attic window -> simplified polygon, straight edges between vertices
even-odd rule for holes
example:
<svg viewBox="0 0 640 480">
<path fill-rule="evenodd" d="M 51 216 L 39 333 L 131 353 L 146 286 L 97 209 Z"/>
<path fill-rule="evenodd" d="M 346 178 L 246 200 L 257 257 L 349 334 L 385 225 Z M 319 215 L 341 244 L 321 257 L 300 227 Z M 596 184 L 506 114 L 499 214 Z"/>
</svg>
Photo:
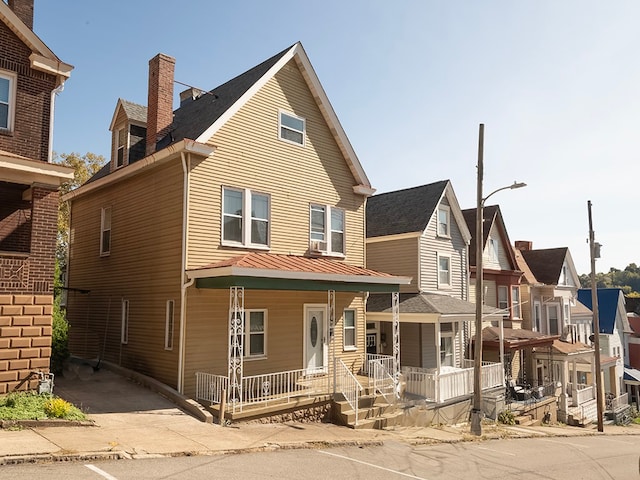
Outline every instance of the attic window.
<svg viewBox="0 0 640 480">
<path fill-rule="evenodd" d="M 440 237 L 450 237 L 450 211 L 449 207 L 443 205 L 438 208 L 437 217 L 437 235 Z"/>
<path fill-rule="evenodd" d="M 304 145 L 305 123 L 305 119 L 284 112 L 280 112 L 279 131 L 279 138 L 282 140 L 300 145 Z"/>
<path fill-rule="evenodd" d="M 116 168 L 123 167 L 125 160 L 125 153 L 127 146 L 127 131 L 123 128 L 119 128 L 116 133 Z"/>
</svg>

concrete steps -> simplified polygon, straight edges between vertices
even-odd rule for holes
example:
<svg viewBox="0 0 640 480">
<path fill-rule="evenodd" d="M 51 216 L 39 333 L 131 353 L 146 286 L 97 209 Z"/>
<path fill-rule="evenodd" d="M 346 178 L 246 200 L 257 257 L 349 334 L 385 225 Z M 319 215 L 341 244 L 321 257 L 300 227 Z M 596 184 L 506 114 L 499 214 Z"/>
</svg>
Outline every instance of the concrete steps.
<svg viewBox="0 0 640 480">
<path fill-rule="evenodd" d="M 364 428 L 381 429 L 398 424 L 398 420 L 404 413 L 398 409 L 397 404 L 387 402 L 382 396 L 378 395 L 367 394 L 360 397 L 358 406 L 357 421 L 356 420 L 356 413 L 346 400 L 334 400 L 333 405 L 333 416 L 336 423 L 350 427 L 360 429 Z"/>
</svg>

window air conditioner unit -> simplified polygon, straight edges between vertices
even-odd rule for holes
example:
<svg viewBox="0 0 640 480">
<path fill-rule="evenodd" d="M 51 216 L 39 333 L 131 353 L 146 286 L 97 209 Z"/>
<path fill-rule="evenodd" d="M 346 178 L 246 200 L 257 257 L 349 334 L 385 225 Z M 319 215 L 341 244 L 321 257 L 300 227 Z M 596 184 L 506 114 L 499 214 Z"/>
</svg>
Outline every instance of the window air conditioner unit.
<svg viewBox="0 0 640 480">
<path fill-rule="evenodd" d="M 320 253 L 326 251 L 326 242 L 318 240 L 311 240 L 310 245 L 310 251 L 316 253 Z"/>
</svg>

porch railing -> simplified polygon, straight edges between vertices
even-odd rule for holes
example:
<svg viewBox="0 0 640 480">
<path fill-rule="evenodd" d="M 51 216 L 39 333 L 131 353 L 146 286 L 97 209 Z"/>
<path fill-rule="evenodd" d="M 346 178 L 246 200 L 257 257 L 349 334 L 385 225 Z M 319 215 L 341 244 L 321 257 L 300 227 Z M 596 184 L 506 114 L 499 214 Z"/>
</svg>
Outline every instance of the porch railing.
<svg viewBox="0 0 640 480">
<path fill-rule="evenodd" d="M 623 406 L 628 405 L 628 393 L 625 393 L 617 397 L 614 397 L 610 399 L 607 399 L 606 405 L 606 409 L 609 410 L 614 411 Z"/>
<path fill-rule="evenodd" d="M 355 425 L 358 426 L 359 406 L 359 401 L 361 393 L 364 389 L 353 373 L 351 371 L 344 363 L 342 359 L 336 358 L 334 365 L 334 370 L 336 377 L 336 391 L 342 394 L 355 413 Z"/>
<path fill-rule="evenodd" d="M 434 402 L 441 403 L 453 398 L 473 393 L 474 381 L 474 369 L 470 367 L 439 373 L 416 367 L 402 367 L 406 383 L 405 392 L 425 397 L 426 400 Z M 502 365 L 498 363 L 483 362 L 481 368 L 482 390 L 504 385 L 504 381 Z M 463 365 L 473 365 L 473 362 L 467 362 Z"/>
<path fill-rule="evenodd" d="M 364 363 L 363 368 L 363 374 L 370 377 L 373 375 L 373 363 L 379 363 L 393 378 L 395 375 L 394 362 L 394 358 L 393 356 L 378 354 L 366 354 Z"/>
<path fill-rule="evenodd" d="M 581 405 L 589 401 L 594 399 L 596 391 L 593 385 L 579 384 L 575 385 L 571 383 L 567 385 L 568 391 L 572 399 L 572 405 L 577 406 Z"/>
<path fill-rule="evenodd" d="M 287 371 L 248 376 L 242 377 L 242 398 L 229 398 L 229 406 L 235 411 L 241 411 L 245 406 L 261 404 L 265 405 L 278 402 L 290 402 L 293 398 L 310 397 L 315 395 L 328 394 L 326 369 L 300 369 Z M 228 391 L 228 377 L 201 372 L 196 372 L 196 399 L 207 401 L 213 404 L 221 403 L 224 390 Z"/>
</svg>

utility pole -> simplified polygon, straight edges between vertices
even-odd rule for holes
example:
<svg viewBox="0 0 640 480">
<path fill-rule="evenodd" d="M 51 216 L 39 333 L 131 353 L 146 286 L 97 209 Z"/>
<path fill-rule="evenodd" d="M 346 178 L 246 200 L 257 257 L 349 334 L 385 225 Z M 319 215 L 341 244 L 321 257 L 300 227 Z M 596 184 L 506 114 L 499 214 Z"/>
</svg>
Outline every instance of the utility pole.
<svg viewBox="0 0 640 480">
<path fill-rule="evenodd" d="M 592 220 L 592 205 L 590 199 L 587 203 L 588 208 L 589 230 L 590 257 L 591 265 L 591 280 L 592 302 L 593 320 L 594 338 L 596 382 L 597 418 L 597 427 L 599 432 L 603 432 L 603 399 L 602 384 L 599 333 L 599 312 L 597 291 L 595 262 L 596 258 L 596 253 L 598 253 L 597 257 L 599 258 L 599 252 L 596 252 L 596 243 L 594 240 L 594 234 Z"/>
</svg>

